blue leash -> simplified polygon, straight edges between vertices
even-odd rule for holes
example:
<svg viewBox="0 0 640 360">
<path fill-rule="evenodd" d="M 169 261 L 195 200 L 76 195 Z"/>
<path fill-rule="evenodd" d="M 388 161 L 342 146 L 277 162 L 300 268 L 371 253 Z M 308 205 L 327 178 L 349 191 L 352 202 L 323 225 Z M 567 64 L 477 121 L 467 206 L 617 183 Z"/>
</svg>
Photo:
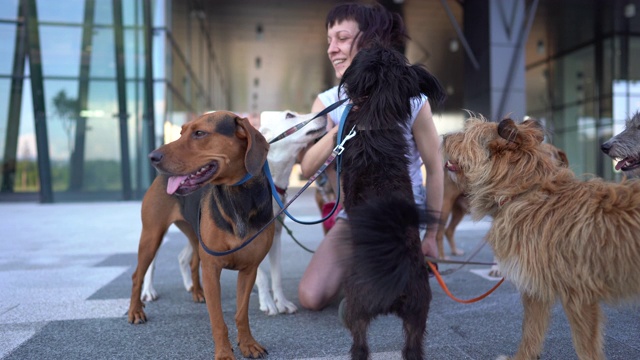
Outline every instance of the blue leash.
<svg viewBox="0 0 640 360">
<path fill-rule="evenodd" d="M 355 135 L 355 129 L 352 130 L 343 141 L 344 125 L 348 114 L 353 104 L 348 104 L 343 113 L 339 125 L 337 142 L 339 145 L 333 150 L 332 154 L 323 165 L 309 180 L 303 187 L 285 206 L 282 202 L 279 196 L 273 195 L 273 197 L 280 207 L 282 209 L 279 214 L 283 212 L 292 220 L 295 222 L 306 225 L 311 225 L 321 223 L 329 219 L 336 211 L 339 203 L 340 195 L 340 182 L 341 154 L 344 149 L 344 143 Z M 299 220 L 289 213 L 286 209 L 298 196 L 308 188 L 336 157 L 337 187 L 336 199 L 339 199 L 335 202 L 334 206 L 327 216 L 315 221 L 305 221 Z M 272 188 L 272 193 L 276 194 L 275 186 L 267 163 L 265 161 L 265 172 L 270 184 Z"/>
<path fill-rule="evenodd" d="M 214 256 L 222 256 L 230 254 L 240 250 L 250 244 L 254 239 L 277 219 L 283 212 L 293 220 L 303 224 L 315 224 L 326 220 L 334 213 L 337 208 L 338 203 L 337 201 L 329 215 L 325 218 L 312 222 L 301 222 L 289 214 L 286 210 L 316 179 L 337 157 L 337 169 L 339 170 L 341 157 L 340 156 L 344 150 L 344 143 L 356 135 L 355 125 L 343 140 L 342 135 L 344 128 L 344 124 L 346 117 L 352 106 L 348 103 L 341 119 L 338 134 L 338 144 L 320 169 L 316 172 L 296 195 L 285 205 L 283 205 L 277 194 L 269 168 L 267 160 L 263 166 L 263 170 L 269 182 L 271 188 L 272 196 L 280 206 L 281 210 L 268 222 L 253 235 L 236 248 L 220 252 L 212 250 L 205 245 L 200 234 L 200 229 L 201 207 L 198 208 L 198 220 L 195 225 L 195 229 L 200 245 L 207 254 Z M 337 198 L 339 199 L 340 192 L 339 183 L 339 172 L 338 175 L 338 183 Z M 249 179 L 242 178 L 242 183 Z"/>
</svg>

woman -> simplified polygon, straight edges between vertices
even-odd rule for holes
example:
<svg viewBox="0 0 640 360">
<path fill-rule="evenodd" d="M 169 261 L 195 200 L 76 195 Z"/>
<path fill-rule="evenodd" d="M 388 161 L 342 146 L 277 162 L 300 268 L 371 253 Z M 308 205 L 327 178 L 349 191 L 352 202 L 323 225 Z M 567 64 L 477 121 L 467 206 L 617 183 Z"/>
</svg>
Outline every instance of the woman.
<svg viewBox="0 0 640 360">
<path fill-rule="evenodd" d="M 342 4 L 335 7 L 328 13 L 326 22 L 328 45 L 328 56 L 334 68 L 336 76 L 339 80 L 359 50 L 375 42 L 401 50 L 407 37 L 403 23 L 399 15 L 391 13 L 380 5 Z M 433 122 L 431 108 L 426 96 L 412 102 L 412 120 L 410 150 L 410 170 L 416 203 L 421 207 L 439 214 L 442 205 L 443 189 L 443 170 L 441 156 L 439 149 L 439 137 Z M 349 234 L 349 225 L 345 214 L 341 213 L 335 224 L 327 233 L 314 254 L 300 282 L 298 295 L 302 306 L 312 310 L 320 310 L 326 306 L 340 290 L 345 270 L 338 260 L 340 245 Z M 334 148 L 339 123 L 344 105 L 329 113 L 328 134 L 307 150 L 301 162 L 302 175 L 309 178 L 321 167 Z M 318 112 L 340 99 L 344 98 L 344 94 L 339 94 L 337 86 L 318 95 L 312 107 L 312 112 Z M 437 257 L 435 239 L 437 223 L 427 229 L 422 244 L 422 254 Z M 437 103 L 445 99 L 441 89 L 434 89 L 431 99 Z M 426 194 L 424 189 L 421 168 L 423 162 L 427 171 Z M 326 169 L 329 179 L 335 185 L 336 175 L 334 169 Z M 348 152 L 348 141 L 345 147 Z"/>
</svg>

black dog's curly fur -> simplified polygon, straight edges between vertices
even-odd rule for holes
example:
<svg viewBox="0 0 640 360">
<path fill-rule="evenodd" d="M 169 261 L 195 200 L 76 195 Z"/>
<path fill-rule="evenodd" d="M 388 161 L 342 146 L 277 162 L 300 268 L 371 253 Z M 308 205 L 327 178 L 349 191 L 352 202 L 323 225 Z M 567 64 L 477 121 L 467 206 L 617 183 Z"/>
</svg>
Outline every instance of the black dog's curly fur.
<svg viewBox="0 0 640 360">
<path fill-rule="evenodd" d="M 404 136 L 411 114 L 411 101 L 424 93 L 434 105 L 444 100 L 444 93 L 437 79 L 421 66 L 409 64 L 406 58 L 397 51 L 378 46 L 359 51 L 344 75 L 340 84 L 354 105 L 346 120 L 345 129 L 351 129 L 355 124 L 358 134 L 347 143 L 342 160 L 342 183 L 345 191 L 344 206 L 350 220 L 351 238 L 344 288 L 345 298 L 345 322 L 353 337 L 351 359 L 367 359 L 369 355 L 367 340 L 367 327 L 377 315 L 394 313 L 404 321 L 405 343 L 402 354 L 405 359 L 424 359 L 423 344 L 431 295 L 427 268 L 422 255 L 419 234 L 420 216 L 414 200 L 407 158 L 408 145 Z M 436 217 L 427 216 L 427 221 L 434 222 Z"/>
</svg>

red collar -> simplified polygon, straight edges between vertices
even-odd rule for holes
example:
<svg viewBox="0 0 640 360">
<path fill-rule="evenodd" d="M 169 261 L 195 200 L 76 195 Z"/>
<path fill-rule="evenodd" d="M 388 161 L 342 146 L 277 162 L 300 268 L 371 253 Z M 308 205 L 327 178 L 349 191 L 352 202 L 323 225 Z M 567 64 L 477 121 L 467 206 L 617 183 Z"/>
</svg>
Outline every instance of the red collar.
<svg viewBox="0 0 640 360">
<path fill-rule="evenodd" d="M 279 187 L 274 185 L 277 193 L 283 196 L 286 194 L 286 189 L 283 189 Z"/>
</svg>

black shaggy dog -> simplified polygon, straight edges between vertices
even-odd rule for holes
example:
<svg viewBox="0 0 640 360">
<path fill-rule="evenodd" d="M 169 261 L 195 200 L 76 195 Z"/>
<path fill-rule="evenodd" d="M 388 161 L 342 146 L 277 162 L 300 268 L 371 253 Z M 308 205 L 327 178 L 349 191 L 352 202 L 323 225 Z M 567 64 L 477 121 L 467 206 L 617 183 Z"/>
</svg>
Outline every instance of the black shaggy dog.
<svg viewBox="0 0 640 360">
<path fill-rule="evenodd" d="M 405 343 L 402 353 L 404 359 L 424 359 L 423 343 L 431 295 L 427 268 L 421 250 L 421 240 L 419 236 L 420 215 L 414 200 L 408 166 L 408 145 L 404 134 L 410 130 L 411 102 L 422 94 L 427 95 L 432 104 L 440 104 L 445 98 L 439 81 L 421 66 L 409 64 L 407 59 L 397 51 L 377 46 L 360 51 L 344 74 L 340 85 L 354 104 L 346 119 L 344 129 L 348 132 L 355 124 L 357 133 L 346 145 L 342 158 L 342 183 L 345 195 L 344 206 L 349 218 L 351 230 L 351 240 L 348 245 L 346 262 L 344 321 L 354 340 L 351 350 L 352 359 L 368 359 L 367 328 L 377 315 L 394 313 L 403 320 Z M 421 222 L 435 222 L 435 217 L 428 214 Z"/>
</svg>

